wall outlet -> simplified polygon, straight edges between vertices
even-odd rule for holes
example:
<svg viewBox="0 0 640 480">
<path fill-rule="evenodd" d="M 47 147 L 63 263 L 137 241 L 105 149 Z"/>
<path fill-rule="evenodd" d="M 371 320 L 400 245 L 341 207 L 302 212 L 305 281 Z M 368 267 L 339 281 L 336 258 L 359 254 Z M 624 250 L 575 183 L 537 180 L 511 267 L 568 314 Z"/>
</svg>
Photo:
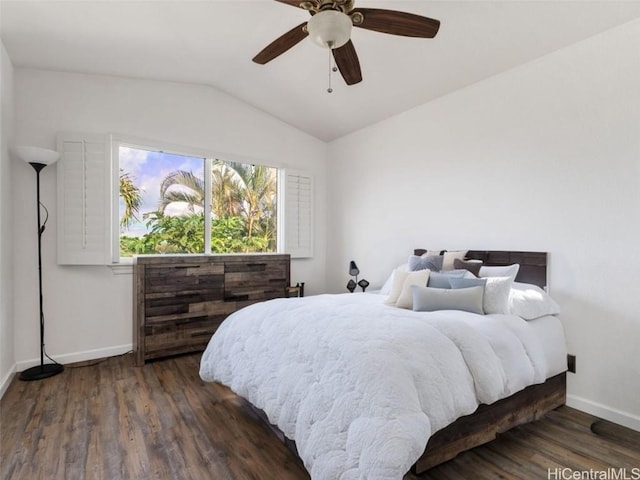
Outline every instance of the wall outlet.
<svg viewBox="0 0 640 480">
<path fill-rule="evenodd" d="M 568 371 L 572 373 L 576 373 L 576 356 L 568 353 L 567 357 Z"/>
</svg>

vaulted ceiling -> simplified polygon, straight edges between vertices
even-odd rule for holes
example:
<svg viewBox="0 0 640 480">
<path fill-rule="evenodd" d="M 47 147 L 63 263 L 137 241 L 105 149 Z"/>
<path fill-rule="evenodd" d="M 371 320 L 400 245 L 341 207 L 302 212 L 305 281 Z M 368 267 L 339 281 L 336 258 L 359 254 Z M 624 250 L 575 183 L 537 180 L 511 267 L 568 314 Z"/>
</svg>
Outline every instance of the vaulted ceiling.
<svg viewBox="0 0 640 480">
<path fill-rule="evenodd" d="M 328 141 L 527 62 L 624 23 L 640 18 L 640 1 L 630 0 L 581 1 L 577 0 L 420 1 L 356 0 L 356 6 L 400 10 L 439 19 L 442 27 L 435 39 L 416 39 L 354 29 L 352 39 L 359 55 L 364 81 L 348 88 L 337 73 L 332 77 L 333 93 L 327 93 L 329 70 L 329 53 L 306 40 L 263 67 L 250 61 L 254 55 L 278 36 L 309 18 L 307 11 L 271 0 L 93 1 L 1 0 L 0 23 L 2 40 L 15 66 L 192 83 L 212 86 L 264 111 L 322 140 Z"/>
</svg>

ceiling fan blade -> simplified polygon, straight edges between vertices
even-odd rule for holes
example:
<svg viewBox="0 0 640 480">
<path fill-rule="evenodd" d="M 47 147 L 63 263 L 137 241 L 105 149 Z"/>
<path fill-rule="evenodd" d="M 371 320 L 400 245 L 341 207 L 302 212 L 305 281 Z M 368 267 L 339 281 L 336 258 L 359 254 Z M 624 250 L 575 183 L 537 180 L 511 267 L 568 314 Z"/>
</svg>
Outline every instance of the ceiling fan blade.
<svg viewBox="0 0 640 480">
<path fill-rule="evenodd" d="M 300 8 L 304 8 L 300 5 L 303 3 L 303 0 L 275 0 L 278 1 L 280 3 L 288 4 L 289 5 Z"/>
<path fill-rule="evenodd" d="M 357 8 L 352 11 L 361 13 L 363 17 L 363 21 L 358 24 L 354 23 L 354 26 L 379 32 L 410 37 L 429 38 L 434 38 L 439 29 L 440 21 L 434 19 L 404 12 L 383 9 L 363 8 Z"/>
<path fill-rule="evenodd" d="M 347 85 L 352 85 L 362 81 L 362 77 L 360 65 L 358 57 L 351 39 L 345 45 L 337 49 L 333 49 L 332 52 L 337 66 Z"/>
<path fill-rule="evenodd" d="M 274 41 L 257 54 L 253 59 L 253 62 L 260 64 L 265 64 L 287 51 L 308 36 L 308 34 L 305 28 L 306 22 L 304 22 L 281 36 Z"/>
</svg>

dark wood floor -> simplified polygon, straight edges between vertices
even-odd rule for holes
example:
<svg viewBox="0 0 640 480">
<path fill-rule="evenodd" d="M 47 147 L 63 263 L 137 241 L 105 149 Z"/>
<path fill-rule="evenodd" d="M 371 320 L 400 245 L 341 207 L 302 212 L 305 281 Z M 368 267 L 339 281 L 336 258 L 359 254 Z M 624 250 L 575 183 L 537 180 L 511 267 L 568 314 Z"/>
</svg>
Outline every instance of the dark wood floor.
<svg viewBox="0 0 640 480">
<path fill-rule="evenodd" d="M 223 387 L 203 383 L 198 376 L 199 355 L 185 356 L 134 367 L 132 356 L 128 355 L 83 368 L 69 368 L 61 375 L 37 382 L 13 381 L 0 403 L 0 471 L 2 479 L 181 479 L 257 479 L 300 480 L 310 478 L 299 462 L 257 419 L 245 402 Z M 404 479 L 547 479 L 549 468 L 568 468 L 580 470 L 640 467 L 640 445 L 634 432 L 627 431 L 617 436 L 618 429 L 601 428 L 602 435 L 592 434 L 590 427 L 595 418 L 563 406 L 542 420 L 512 430 L 491 443 L 464 454 L 419 476 L 408 474 Z"/>
</svg>

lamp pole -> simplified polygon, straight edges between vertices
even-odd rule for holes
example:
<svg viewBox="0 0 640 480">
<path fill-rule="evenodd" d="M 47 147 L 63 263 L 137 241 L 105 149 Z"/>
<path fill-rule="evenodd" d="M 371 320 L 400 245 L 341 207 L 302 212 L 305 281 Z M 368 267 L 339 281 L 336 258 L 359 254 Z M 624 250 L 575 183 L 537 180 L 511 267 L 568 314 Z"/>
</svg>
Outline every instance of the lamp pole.
<svg viewBox="0 0 640 480">
<path fill-rule="evenodd" d="M 40 365 L 32 367 L 21 372 L 19 378 L 26 381 L 37 380 L 47 378 L 62 373 L 64 369 L 63 365 L 56 363 L 44 365 L 44 323 L 43 302 L 42 269 L 42 256 L 41 247 L 42 243 L 41 238 L 45 228 L 41 223 L 40 182 L 40 172 L 47 164 L 33 162 L 29 162 L 36 172 L 37 208 L 38 248 L 38 266 L 39 288 L 39 304 L 40 326 Z"/>
</svg>

